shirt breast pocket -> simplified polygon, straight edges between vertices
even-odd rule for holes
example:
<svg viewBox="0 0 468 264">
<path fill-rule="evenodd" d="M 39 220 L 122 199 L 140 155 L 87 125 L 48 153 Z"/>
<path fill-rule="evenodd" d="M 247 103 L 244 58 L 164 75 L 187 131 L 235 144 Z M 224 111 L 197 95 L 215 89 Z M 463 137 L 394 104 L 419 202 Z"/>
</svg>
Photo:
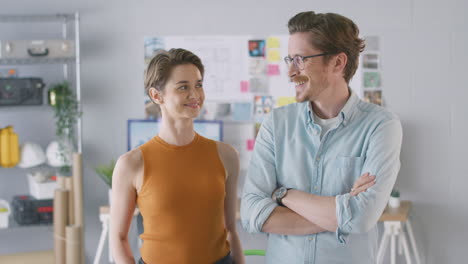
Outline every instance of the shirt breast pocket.
<svg viewBox="0 0 468 264">
<path fill-rule="evenodd" d="M 342 194 L 350 192 L 351 188 L 352 188 L 355 181 L 360 177 L 362 169 L 364 162 L 364 157 L 342 156 L 341 155 L 336 157 L 334 165 L 335 169 L 337 173 L 335 179 L 333 191 L 334 191 L 335 195 Z"/>
</svg>

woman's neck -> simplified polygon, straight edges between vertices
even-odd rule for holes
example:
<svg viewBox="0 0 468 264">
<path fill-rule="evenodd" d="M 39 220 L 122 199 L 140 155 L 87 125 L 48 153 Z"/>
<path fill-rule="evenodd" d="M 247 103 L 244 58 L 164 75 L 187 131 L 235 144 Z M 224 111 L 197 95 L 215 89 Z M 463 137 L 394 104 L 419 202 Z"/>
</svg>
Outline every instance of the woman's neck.
<svg viewBox="0 0 468 264">
<path fill-rule="evenodd" d="M 162 118 L 161 126 L 158 135 L 162 140 L 171 145 L 182 146 L 190 144 L 193 140 L 195 136 L 193 121 L 192 119 L 182 119 Z"/>
</svg>

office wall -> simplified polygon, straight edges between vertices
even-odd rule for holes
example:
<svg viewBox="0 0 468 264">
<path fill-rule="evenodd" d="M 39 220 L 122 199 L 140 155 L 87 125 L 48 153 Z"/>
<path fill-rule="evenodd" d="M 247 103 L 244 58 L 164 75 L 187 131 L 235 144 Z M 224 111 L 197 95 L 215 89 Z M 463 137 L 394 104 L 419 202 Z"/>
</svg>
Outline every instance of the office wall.
<svg viewBox="0 0 468 264">
<path fill-rule="evenodd" d="M 82 16 L 81 31 L 82 45 L 83 131 L 84 182 L 86 221 L 86 252 L 89 263 L 94 256 L 100 230 L 97 207 L 107 203 L 107 188 L 93 171 L 93 167 L 116 157 L 126 150 L 126 119 L 143 117 L 141 94 L 143 78 L 143 36 L 169 35 L 250 34 L 261 37 L 267 34 L 287 34 L 286 25 L 288 18 L 299 11 L 310 10 L 341 13 L 355 20 L 364 35 L 379 35 L 382 39 L 383 88 L 388 107 L 400 116 L 404 131 L 401 171 L 397 183 L 403 198 L 414 201 L 413 225 L 423 258 L 428 263 L 461 263 L 466 244 L 468 212 L 468 170 L 466 166 L 468 154 L 468 141 L 465 137 L 468 133 L 468 106 L 465 102 L 468 97 L 468 88 L 465 81 L 468 39 L 467 2 L 460 0 L 435 1 L 405 0 L 385 1 L 381 0 L 281 1 L 148 1 L 107 1 L 99 0 L 73 1 L 45 0 L 39 2 L 30 0 L 3 3 L 0 13 L 65 12 L 80 11 Z"/>
</svg>

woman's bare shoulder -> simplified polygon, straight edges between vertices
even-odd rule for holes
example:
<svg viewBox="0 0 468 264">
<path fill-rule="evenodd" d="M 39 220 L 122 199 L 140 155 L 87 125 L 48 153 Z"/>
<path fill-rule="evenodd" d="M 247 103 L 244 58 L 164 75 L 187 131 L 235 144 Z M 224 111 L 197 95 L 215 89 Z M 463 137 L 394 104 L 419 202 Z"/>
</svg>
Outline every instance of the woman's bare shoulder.
<svg viewBox="0 0 468 264">
<path fill-rule="evenodd" d="M 114 175 L 118 177 L 128 177 L 132 178 L 140 172 L 144 166 L 143 155 L 140 149 L 136 148 L 123 154 L 118 158 L 115 169 Z"/>
<path fill-rule="evenodd" d="M 217 147 L 218 152 L 220 156 L 223 161 L 234 161 L 238 159 L 239 154 L 237 150 L 235 148 L 228 144 L 222 142 L 216 141 Z"/>
<path fill-rule="evenodd" d="M 226 177 L 228 178 L 231 175 L 235 175 L 238 173 L 240 165 L 239 162 L 239 153 L 235 148 L 228 144 L 221 142 L 216 141 L 217 145 L 218 154 L 222 162 L 225 169 L 226 169 L 227 173 Z"/>
</svg>

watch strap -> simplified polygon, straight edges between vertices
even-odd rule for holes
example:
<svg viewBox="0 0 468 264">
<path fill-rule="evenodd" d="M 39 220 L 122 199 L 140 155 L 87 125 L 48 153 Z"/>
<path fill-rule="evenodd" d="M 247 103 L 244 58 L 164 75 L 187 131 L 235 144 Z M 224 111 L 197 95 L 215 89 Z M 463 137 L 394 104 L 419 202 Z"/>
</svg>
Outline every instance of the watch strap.
<svg viewBox="0 0 468 264">
<path fill-rule="evenodd" d="M 282 200 L 285 196 L 286 198 L 287 193 L 287 191 L 282 197 L 278 197 L 276 198 L 277 204 L 284 207 L 285 206 L 282 202 Z M 293 188 L 288 188 L 286 190 L 288 191 Z"/>
</svg>

